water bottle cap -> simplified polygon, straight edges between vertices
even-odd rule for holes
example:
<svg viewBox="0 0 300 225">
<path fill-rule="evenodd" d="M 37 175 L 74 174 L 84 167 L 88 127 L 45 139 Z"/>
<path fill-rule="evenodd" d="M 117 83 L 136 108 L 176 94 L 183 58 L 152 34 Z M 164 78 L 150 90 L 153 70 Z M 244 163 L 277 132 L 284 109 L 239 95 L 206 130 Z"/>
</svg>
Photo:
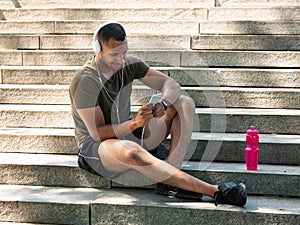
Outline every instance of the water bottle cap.
<svg viewBox="0 0 300 225">
<path fill-rule="evenodd" d="M 247 134 L 252 135 L 258 135 L 259 131 L 258 133 L 258 130 L 255 130 L 255 126 L 251 126 L 249 130 L 247 130 Z"/>
</svg>

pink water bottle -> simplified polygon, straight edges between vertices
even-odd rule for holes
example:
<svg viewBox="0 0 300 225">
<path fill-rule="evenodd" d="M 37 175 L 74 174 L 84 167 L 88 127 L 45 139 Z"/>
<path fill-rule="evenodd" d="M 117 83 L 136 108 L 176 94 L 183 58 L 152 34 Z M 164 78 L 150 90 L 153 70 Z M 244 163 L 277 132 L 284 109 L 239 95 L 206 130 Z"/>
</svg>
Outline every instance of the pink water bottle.
<svg viewBox="0 0 300 225">
<path fill-rule="evenodd" d="M 256 131 L 254 126 L 251 126 L 250 130 L 247 130 L 246 140 L 247 146 L 245 150 L 245 154 L 246 164 L 247 170 L 257 170 L 258 165 L 259 151 L 258 145 L 259 141 L 258 129 Z"/>
</svg>

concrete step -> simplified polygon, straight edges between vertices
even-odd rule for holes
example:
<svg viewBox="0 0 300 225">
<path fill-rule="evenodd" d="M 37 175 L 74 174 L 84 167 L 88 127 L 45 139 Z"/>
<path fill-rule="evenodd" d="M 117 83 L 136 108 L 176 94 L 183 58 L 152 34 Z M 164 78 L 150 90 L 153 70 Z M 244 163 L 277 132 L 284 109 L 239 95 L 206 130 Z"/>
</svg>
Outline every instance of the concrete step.
<svg viewBox="0 0 300 225">
<path fill-rule="evenodd" d="M 35 35 L 0 35 L 0 49 L 4 50 L 15 49 L 37 49 L 41 48 L 38 46 L 40 45 L 39 40 L 39 36 Z"/>
<path fill-rule="evenodd" d="M 45 127 L 52 128 L 73 128 L 73 121 L 71 116 L 70 105 L 54 105 L 56 106 L 50 105 L 0 105 L 1 127 L 42 127 L 47 128 Z"/>
<path fill-rule="evenodd" d="M 9 222 L 0 222 L 0 225 L 59 225 L 57 224 L 48 224 L 34 223 L 23 223 Z"/>
<path fill-rule="evenodd" d="M 205 50 L 279 50 L 300 50 L 300 35 L 195 35 L 191 37 L 188 35 L 129 35 L 128 37 L 129 49 L 160 49 L 182 49 Z M 72 49 L 85 50 L 90 50 L 92 45 L 92 35 L 0 35 L 0 48 L 3 50 L 11 50 L 15 49 L 28 50 L 40 49 L 41 50 L 65 50 Z"/>
<path fill-rule="evenodd" d="M 78 153 L 78 148 L 76 144 L 75 138 L 74 129 L 70 129 L 38 128 L 0 128 L 0 137 L 1 141 L 0 146 L 0 152 L 38 153 L 49 154 L 58 154 L 73 155 Z"/>
<path fill-rule="evenodd" d="M 256 171 L 249 171 L 245 169 L 245 163 L 215 163 L 200 161 L 202 162 L 184 162 L 181 169 L 196 177 L 209 183 L 222 183 L 230 180 L 236 183 L 243 182 L 247 187 L 248 194 L 269 195 L 291 196 L 298 197 L 300 196 L 299 187 L 299 167 L 295 166 L 290 167 L 285 165 L 276 166 L 259 164 L 259 169 Z M 117 187 L 131 186 L 135 187 L 141 184 L 147 184 L 149 185 L 153 183 L 151 180 L 147 180 L 136 172 L 129 172 L 122 177 L 121 177 L 113 181 L 112 186 Z M 288 184 L 293 185 L 291 190 L 287 190 Z"/>
<path fill-rule="evenodd" d="M 300 87 L 300 69 L 248 69 L 211 68 L 197 68 L 175 67 L 152 67 L 170 76 L 174 79 L 179 82 L 181 86 L 193 86 L 197 85 L 201 87 L 208 86 L 215 86 L 220 87 L 220 86 L 243 87 L 267 87 L 298 88 Z M 56 84 L 61 84 L 68 85 L 75 71 L 81 67 L 79 66 L 0 66 L 0 76 L 3 84 Z"/>
<path fill-rule="evenodd" d="M 284 51 L 285 50 L 289 50 L 291 51 L 300 49 L 300 35 L 198 35 L 192 37 L 191 49 L 198 50 L 217 50 L 221 49 L 226 50 L 276 50 L 274 51 L 280 50 Z"/>
<path fill-rule="evenodd" d="M 21 9 L 23 8 L 15 9 L 3 9 L 1 15 L 0 19 L 8 21 L 13 20 L 23 21 L 30 20 L 28 21 L 39 20 L 51 21 L 66 20 L 103 20 L 114 21 L 118 20 L 125 21 L 141 21 L 145 20 L 154 21 L 186 20 L 190 21 L 195 20 L 207 20 L 208 14 L 208 9 L 204 8 L 199 8 L 199 6 L 196 8 L 173 8 L 169 7 L 163 8 L 156 8 L 148 7 L 138 8 L 134 7 L 128 8 L 110 8 L 104 7 L 100 5 L 101 8 L 57 8 L 53 9 L 49 8 L 39 9 Z M 286 11 L 283 8 L 282 11 Z"/>
<path fill-rule="evenodd" d="M 192 8 L 201 6 L 210 8 L 213 7 L 255 7 L 294 6 L 298 6 L 300 5 L 298 0 L 287 0 L 283 2 L 282 0 L 272 0 L 271 2 L 268 0 L 181 0 L 175 2 L 171 0 L 166 1 L 152 0 L 125 0 L 121 1 L 117 0 L 112 1 L 94 0 L 81 0 L 75 2 L 71 0 L 41 0 L 39 4 L 32 0 L 20 0 L 16 1 L 6 0 L 1 0 L 0 8 L 48 8 L 67 7 L 65 8 L 80 7 L 84 8 L 87 7 L 91 7 L 95 8 L 100 7 L 125 8 L 132 8 L 139 7 L 137 8 L 151 7 L 155 8 L 159 7 L 180 8 Z"/>
<path fill-rule="evenodd" d="M 167 224 L 165 225 L 198 224 L 210 225 L 221 224 L 282 224 L 296 225 L 300 222 L 299 209 L 299 200 L 294 198 L 270 197 L 249 196 L 247 204 L 244 208 L 222 205 L 215 207 L 210 198 L 205 198 L 200 202 L 193 202 L 181 199 L 173 198 L 168 198 L 154 194 L 153 190 L 133 189 L 126 189 L 114 188 L 110 190 L 87 188 L 56 188 L 52 187 L 11 185 L 1 185 L 0 200 L 3 213 L 1 217 L 2 221 L 30 222 L 41 223 L 70 224 L 78 225 L 99 224 Z"/>
<path fill-rule="evenodd" d="M 0 153 L 0 163 L 2 172 L 0 179 L 0 184 L 32 185 L 75 187 L 109 187 L 109 181 L 102 178 L 98 178 L 91 174 L 91 175 L 80 169 L 77 165 L 77 156 L 63 155 L 39 154 L 5 153 Z M 230 180 L 234 182 L 241 182 L 245 183 L 249 194 L 256 194 L 288 196 L 300 197 L 299 187 L 300 175 L 300 170 L 299 166 L 278 165 L 271 165 L 259 164 L 258 171 L 247 171 L 244 163 L 228 163 L 204 162 L 184 162 L 182 166 L 183 170 L 210 183 L 221 183 Z M 134 171 L 131 171 L 114 180 L 115 184 L 130 186 L 144 186 L 153 185 L 154 182 L 145 178 Z M 61 176 L 63 174 L 66 176 Z"/>
<path fill-rule="evenodd" d="M 276 109 L 249 109 L 239 108 L 235 109 L 225 108 L 197 108 L 195 114 L 195 124 L 194 131 L 208 132 L 213 133 L 221 133 L 225 132 L 230 133 L 245 133 L 248 128 L 252 125 L 255 125 L 261 133 L 272 134 L 291 134 L 300 135 L 300 128 L 299 124 L 300 120 L 300 110 Z M 33 128 L 74 128 L 69 105 L 11 105 L 0 104 L 0 128 L 18 128 L 22 127 Z M 133 115 L 138 110 L 138 106 L 132 108 Z"/>
<path fill-rule="evenodd" d="M 226 21 L 200 21 L 200 34 L 231 34 L 256 35 L 254 34 L 261 35 L 298 35 L 300 32 L 299 21 L 291 21 L 293 20 L 287 21 L 233 21 L 230 20 Z"/>
<path fill-rule="evenodd" d="M 30 153 L 53 154 L 77 154 L 78 150 L 74 137 L 74 129 L 20 128 L 2 128 L 0 131 L 0 151 L 8 153 Z M 206 160 L 204 154 L 211 153 L 217 153 L 215 156 L 214 161 L 219 162 L 244 162 L 244 150 L 246 145 L 245 140 L 245 134 L 221 133 L 212 133 L 194 132 L 192 135 L 191 142 L 186 159 L 196 161 Z M 260 142 L 259 146 L 260 150 L 260 155 L 259 162 L 265 164 L 299 165 L 300 165 L 300 147 L 299 149 L 300 139 L 299 135 L 274 135 L 260 133 Z M 169 145 L 169 138 L 165 143 Z"/>
<path fill-rule="evenodd" d="M 197 107 L 231 107 L 250 108 L 267 108 L 300 109 L 300 90 L 297 88 L 247 88 L 222 87 L 183 87 L 181 92 L 193 98 Z M 2 104 L 41 104 L 60 105 L 69 104 L 69 85 L 30 85 L 0 84 L 0 91 L 1 95 L 0 102 Z M 157 92 L 143 85 L 134 85 L 131 100 L 131 105 L 141 105 L 147 103 L 151 97 L 151 96 Z"/>
<path fill-rule="evenodd" d="M 172 68 L 168 69 L 168 74 L 174 79 L 179 82 L 181 86 L 197 86 L 204 87 L 202 86 L 233 87 L 283 87 L 281 88 L 296 87 L 294 88 L 300 87 L 300 70 L 294 69 L 271 69 L 231 68 L 194 68 L 180 67 L 178 68 Z"/>
<path fill-rule="evenodd" d="M 38 8 L 38 7 L 29 9 L 23 8 L 2 9 L 0 19 L 8 21 L 12 20 L 16 21 L 33 20 L 55 21 L 60 20 L 100 20 L 121 20 L 126 21 L 159 20 L 163 21 L 168 20 L 194 20 L 203 21 L 208 20 L 212 21 L 217 20 L 238 20 L 299 20 L 300 16 L 299 17 L 300 4 L 297 6 L 286 6 L 276 7 L 276 5 L 271 7 L 256 7 L 253 4 L 251 8 L 243 7 L 238 8 L 236 7 L 231 8 L 227 7 L 217 7 L 207 8 L 203 5 L 196 5 L 193 7 L 187 7 L 183 4 L 178 4 L 177 8 L 169 6 L 163 7 L 143 6 L 143 8 L 133 6 L 131 7 L 105 7 L 102 3 L 99 8 Z"/>
<path fill-rule="evenodd" d="M 69 97 L 68 90 L 69 86 L 67 85 L 9 85 L 4 85 L 0 85 L 1 98 L 0 102 L 6 104 L 6 103 L 11 104 L 47 104 L 51 105 L 62 104 L 69 104 Z"/>
<path fill-rule="evenodd" d="M 215 132 L 244 133 L 246 129 L 244 128 L 254 125 L 259 129 L 261 133 L 276 134 L 300 134 L 299 122 L 300 122 L 299 114 L 299 110 L 269 109 L 249 109 L 239 108 L 235 109 L 225 108 L 196 108 L 196 114 L 200 125 L 200 131 L 207 132 Z M 197 119 L 196 122 L 196 128 L 197 126 Z"/>
<path fill-rule="evenodd" d="M 300 189 L 299 184 L 300 178 L 299 174 L 300 174 L 299 166 L 273 165 L 268 165 L 260 164 L 258 170 L 253 172 L 250 172 L 245 169 L 245 163 L 236 164 L 238 163 L 222 163 L 190 162 L 186 163 L 188 164 L 183 164 L 182 169 L 195 176 L 201 179 L 210 183 L 221 183 L 226 181 L 231 180 L 237 183 L 242 182 L 246 184 L 247 188 L 249 194 L 272 195 L 289 196 L 300 197 Z"/>
<path fill-rule="evenodd" d="M 6 84 L 47 84 L 52 85 L 58 84 L 65 85 L 70 84 L 72 78 L 76 70 L 77 70 L 82 66 L 0 66 L 1 83 Z M 21 76 L 24 79 L 20 79 Z"/>
<path fill-rule="evenodd" d="M 260 6 L 264 7 L 269 6 L 267 7 L 282 6 L 299 6 L 300 4 L 298 0 L 284 0 L 286 1 L 278 0 L 271 0 L 273 1 L 267 0 L 216 0 L 216 6 L 221 7 L 248 7 L 252 8 L 254 6 Z"/>
<path fill-rule="evenodd" d="M 58 50 L 77 49 L 81 50 L 86 49 L 90 50 L 92 45 L 92 35 L 0 35 L 0 49 L 5 50 L 15 49 L 28 50 L 40 49 L 43 50 Z M 189 35 L 128 35 L 128 48 L 133 49 L 190 49 L 191 39 Z"/>
<path fill-rule="evenodd" d="M 3 172 L 0 179 L 0 184 L 8 184 L 39 185 L 52 186 L 75 187 L 97 187 L 110 188 L 111 182 L 103 178 L 87 172 L 79 168 L 77 162 L 77 155 L 63 155 L 41 154 L 4 153 L 0 153 L 1 157 L 0 161 L 1 169 Z"/>
<path fill-rule="evenodd" d="M 240 67 L 269 68 L 278 67 L 282 68 L 295 67 L 299 67 L 299 61 L 298 59 L 300 56 L 297 52 L 273 51 L 206 51 L 182 51 L 181 66 L 190 67 L 188 66 L 195 67 Z"/>
<path fill-rule="evenodd" d="M 187 160 L 189 156 L 192 161 L 201 161 L 212 160 L 216 162 L 245 162 L 244 150 L 246 146 L 245 139 L 245 134 L 231 133 L 213 133 L 193 132 L 192 139 L 187 156 Z M 260 152 L 259 163 L 266 164 L 296 165 L 300 165 L 300 150 L 299 146 L 300 142 L 299 135 L 290 135 L 264 134 L 260 133 L 260 140 L 259 144 Z"/>
<path fill-rule="evenodd" d="M 7 221 L 23 223 L 36 223 L 67 224 L 88 225 L 90 220 L 89 215 L 89 204 L 101 196 L 102 192 L 101 190 L 89 188 L 69 188 L 47 187 L 39 186 L 5 185 L 0 185 L 1 193 L 1 208 L 0 221 Z"/>
<path fill-rule="evenodd" d="M 161 35 L 165 34 L 180 35 L 184 34 L 187 35 L 210 34 L 242 34 L 253 35 L 257 34 L 272 35 L 299 35 L 299 21 L 290 20 L 286 21 L 205 21 L 193 20 L 185 21 L 181 20 L 169 21 L 148 21 L 144 20 L 140 21 L 119 21 L 119 22 L 123 24 L 128 35 L 137 34 L 142 34 Z M 105 21 L 104 20 L 74 21 L 67 20 L 63 21 L 0 21 L 0 34 L 93 34 L 96 28 Z"/>
<path fill-rule="evenodd" d="M 0 8 L 53 8 L 62 7 L 71 8 L 78 7 L 82 8 L 91 7 L 96 8 L 101 7 L 124 8 L 134 8 L 138 7 L 139 8 L 150 7 L 154 8 L 161 7 L 180 8 L 187 7 L 187 8 L 194 7 L 211 7 L 215 6 L 215 0 L 182 0 L 174 2 L 173 0 L 159 1 L 161 0 L 121 0 L 123 1 L 117 0 L 110 1 L 106 0 L 105 1 L 101 0 L 79 0 L 75 2 L 72 0 L 42 0 L 38 3 L 33 0 L 18 0 L 17 2 L 9 0 L 1 0 Z"/>
<path fill-rule="evenodd" d="M 264 108 L 299 109 L 300 107 L 299 103 L 300 101 L 300 89 L 266 88 L 249 88 L 215 87 L 193 87 L 187 87 L 183 89 L 187 95 L 193 98 L 197 107 L 217 107 L 240 108 Z"/>
<path fill-rule="evenodd" d="M 296 51 L 210 51 L 204 50 L 200 51 L 166 50 L 129 50 L 127 54 L 136 56 L 144 60 L 151 66 L 196 67 L 236 67 L 243 68 L 247 67 L 262 68 L 299 68 L 300 52 Z M 0 65 L 19 66 L 78 66 L 82 65 L 93 56 L 93 52 L 85 50 L 56 50 L 38 50 L 34 51 L 6 50 L 2 50 L 0 53 Z"/>
<path fill-rule="evenodd" d="M 107 20 L 63 20 L 59 21 L 0 21 L 0 34 L 93 34 L 98 26 L 104 22 L 107 22 Z M 159 35 L 163 34 L 182 35 L 199 34 L 199 22 L 196 20 L 176 20 L 172 21 L 164 20 L 151 21 L 147 20 L 131 21 L 123 21 L 119 20 L 118 22 L 122 23 L 128 35 L 135 34 L 144 34 Z"/>
<path fill-rule="evenodd" d="M 299 20 L 299 9 L 300 4 L 298 1 L 298 5 L 289 6 L 286 0 L 281 6 L 277 5 L 274 0 L 271 1 L 269 6 L 265 6 L 261 5 L 260 8 L 253 0 L 249 0 L 250 8 L 242 4 L 246 1 L 239 2 L 240 5 L 224 5 L 224 7 L 214 7 L 209 9 L 209 13 L 208 20 L 213 21 L 226 19 L 231 21 L 234 20 L 238 21 L 243 20 L 251 21 L 273 20 L 277 21 L 284 20 L 282 21 L 293 20 Z M 221 2 L 225 2 L 224 0 Z"/>
</svg>

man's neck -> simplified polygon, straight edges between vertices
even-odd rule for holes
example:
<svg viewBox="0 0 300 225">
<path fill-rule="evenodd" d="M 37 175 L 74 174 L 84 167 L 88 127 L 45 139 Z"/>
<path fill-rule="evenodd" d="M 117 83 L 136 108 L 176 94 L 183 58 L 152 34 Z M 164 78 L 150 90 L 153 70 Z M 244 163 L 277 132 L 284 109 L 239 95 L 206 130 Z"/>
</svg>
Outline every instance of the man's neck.
<svg viewBox="0 0 300 225">
<path fill-rule="evenodd" d="M 113 76 L 114 72 L 111 68 L 107 68 L 109 67 L 107 66 L 101 61 L 100 62 L 98 65 L 99 70 L 102 75 L 103 76 L 108 80 Z"/>
<path fill-rule="evenodd" d="M 96 64 L 97 67 L 98 65 L 98 70 L 104 78 L 108 80 L 109 79 L 113 76 L 114 72 L 113 69 L 108 66 L 104 63 L 103 62 L 101 59 L 96 56 L 95 60 Z"/>
</svg>

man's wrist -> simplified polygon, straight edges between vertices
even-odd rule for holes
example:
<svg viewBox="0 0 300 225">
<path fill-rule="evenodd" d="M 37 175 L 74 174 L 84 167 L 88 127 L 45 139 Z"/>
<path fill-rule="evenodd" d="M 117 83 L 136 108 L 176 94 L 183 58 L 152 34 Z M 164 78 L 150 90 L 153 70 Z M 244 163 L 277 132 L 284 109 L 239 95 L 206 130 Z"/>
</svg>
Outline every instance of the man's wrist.
<svg viewBox="0 0 300 225">
<path fill-rule="evenodd" d="M 130 121 L 129 119 L 129 126 L 131 131 L 133 131 L 139 128 L 140 127 L 138 123 L 135 119 L 131 119 Z"/>
<path fill-rule="evenodd" d="M 168 103 L 163 99 L 162 98 L 159 102 L 163 105 L 165 112 L 168 108 Z"/>
</svg>

